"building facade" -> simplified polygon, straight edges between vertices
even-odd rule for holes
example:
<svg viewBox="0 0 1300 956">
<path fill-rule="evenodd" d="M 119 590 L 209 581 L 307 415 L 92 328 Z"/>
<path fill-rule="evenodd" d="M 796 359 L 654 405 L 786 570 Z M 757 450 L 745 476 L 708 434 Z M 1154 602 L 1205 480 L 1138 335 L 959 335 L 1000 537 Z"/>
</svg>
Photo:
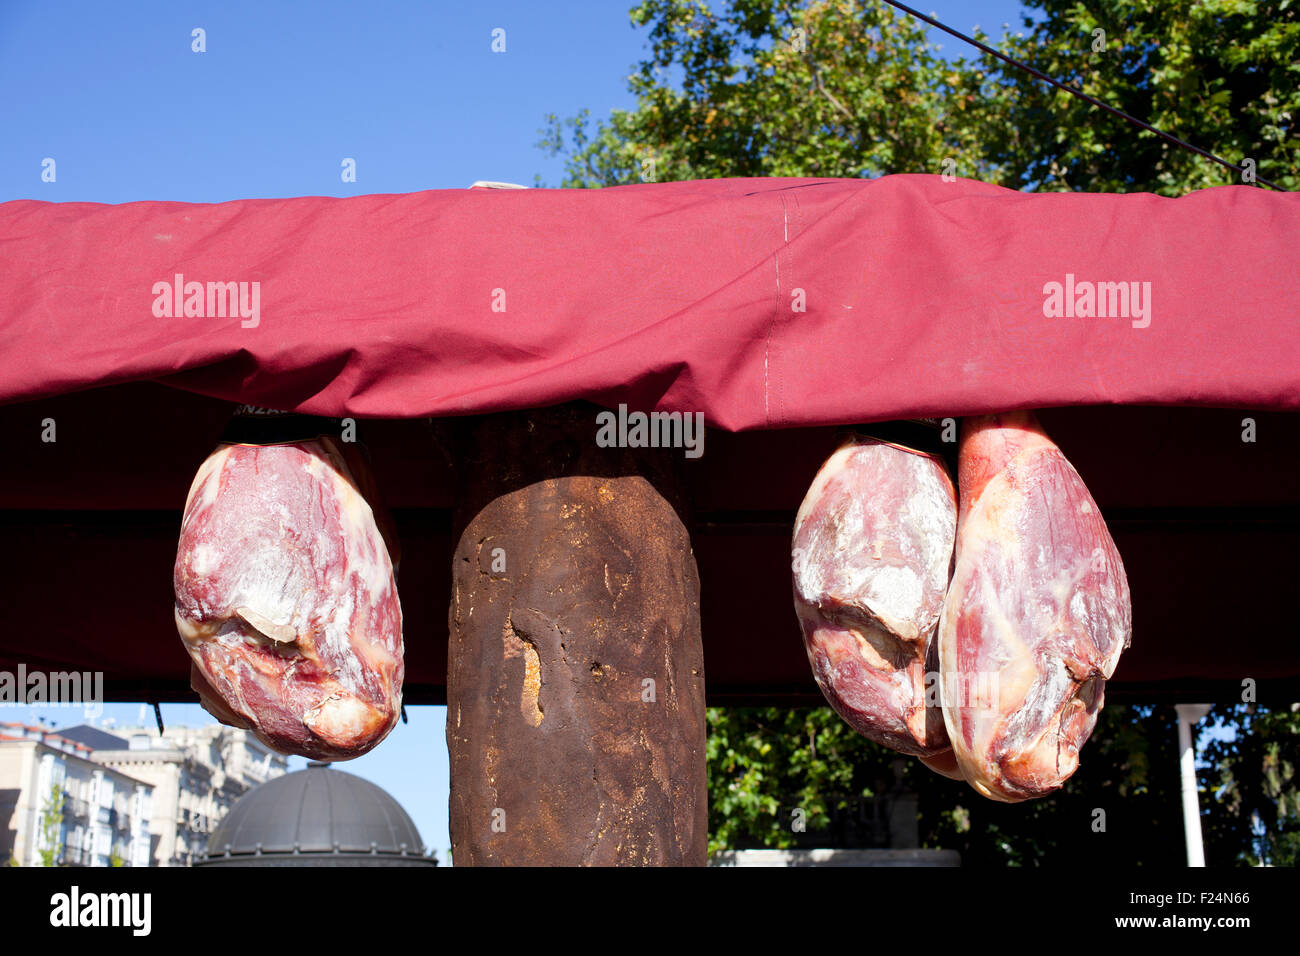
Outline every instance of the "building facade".
<svg viewBox="0 0 1300 956">
<path fill-rule="evenodd" d="M 80 866 L 149 865 L 151 850 L 152 785 L 117 769 L 95 762 L 90 747 L 41 728 L 9 724 L 0 726 L 0 862 L 12 861 L 22 866 L 42 866 L 49 853 L 56 864 Z"/>
<path fill-rule="evenodd" d="M 95 749 L 95 761 L 150 783 L 155 791 L 151 832 L 157 839 L 152 858 L 152 866 L 186 866 L 205 850 L 210 833 L 238 799 L 250 789 L 287 772 L 288 758 L 269 749 L 246 730 L 211 724 L 199 728 L 170 727 L 162 734 L 143 728 L 120 728 L 114 733 L 124 739 L 121 747 Z"/>
<path fill-rule="evenodd" d="M 112 733 L 84 725 L 56 731 L 16 724 L 0 724 L 0 852 L 8 835 L 21 865 L 39 865 L 42 848 L 40 822 L 58 785 L 68 823 L 61 834 L 59 862 L 75 865 L 109 865 L 118 859 L 126 865 L 186 866 L 205 849 L 211 831 L 245 792 L 288 771 L 288 758 L 270 750 L 247 731 L 218 725 L 168 728 L 161 735 L 151 728 L 115 728 Z"/>
</svg>

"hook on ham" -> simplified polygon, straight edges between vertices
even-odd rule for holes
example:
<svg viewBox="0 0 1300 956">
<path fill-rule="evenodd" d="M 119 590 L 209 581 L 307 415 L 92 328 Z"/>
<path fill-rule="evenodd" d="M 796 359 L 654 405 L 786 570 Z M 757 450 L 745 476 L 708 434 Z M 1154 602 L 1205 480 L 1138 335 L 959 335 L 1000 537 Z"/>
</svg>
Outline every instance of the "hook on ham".
<svg viewBox="0 0 1300 956">
<path fill-rule="evenodd" d="M 222 444 L 203 462 L 188 492 L 174 573 L 175 615 L 178 630 L 192 661 L 192 683 L 206 709 L 225 724 L 249 729 L 276 751 L 329 760 L 352 759 L 370 750 L 392 730 L 400 714 L 403 673 L 402 616 L 389 552 L 374 513 L 362 492 L 370 483 L 364 458 L 331 437 L 273 445 Z"/>
</svg>

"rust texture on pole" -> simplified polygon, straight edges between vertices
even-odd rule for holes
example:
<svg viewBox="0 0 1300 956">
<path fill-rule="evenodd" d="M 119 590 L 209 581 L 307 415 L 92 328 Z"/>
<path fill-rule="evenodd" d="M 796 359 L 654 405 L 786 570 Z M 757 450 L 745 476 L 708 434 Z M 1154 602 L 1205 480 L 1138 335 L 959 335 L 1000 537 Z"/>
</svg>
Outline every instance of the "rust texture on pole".
<svg viewBox="0 0 1300 956">
<path fill-rule="evenodd" d="M 699 614 L 699 580 L 683 510 L 681 449 L 599 448 L 595 406 L 574 404 L 466 420 L 458 444 L 460 480 L 449 626 L 447 739 L 451 762 L 450 824 L 454 865 L 704 865 L 706 853 L 705 685 Z"/>
</svg>

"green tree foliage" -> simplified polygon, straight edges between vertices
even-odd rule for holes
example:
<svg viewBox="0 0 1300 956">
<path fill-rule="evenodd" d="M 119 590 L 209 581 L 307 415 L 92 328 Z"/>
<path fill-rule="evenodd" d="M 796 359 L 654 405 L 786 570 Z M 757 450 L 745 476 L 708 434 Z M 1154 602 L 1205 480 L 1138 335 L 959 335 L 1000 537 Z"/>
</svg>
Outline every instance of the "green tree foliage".
<svg viewBox="0 0 1300 956">
<path fill-rule="evenodd" d="M 1128 707 L 1112 704 L 1104 708 L 1078 770 L 1062 790 L 1046 798 L 1013 805 L 986 800 L 965 784 L 936 775 L 914 758 L 905 758 L 856 734 L 829 708 L 710 708 L 709 716 L 710 851 L 765 846 L 825 845 L 833 815 L 853 808 L 854 799 L 897 786 L 915 793 L 919 801 L 919 834 L 922 847 L 957 849 L 966 866 L 1041 865 L 1075 859 L 1084 865 L 1181 866 L 1185 861 L 1179 789 L 1176 725 L 1172 707 Z M 809 838 L 801 840 L 791 829 L 791 812 L 803 809 Z"/>
<path fill-rule="evenodd" d="M 42 847 L 39 851 L 42 866 L 51 867 L 59 865 L 58 858 L 62 849 L 61 834 L 65 794 L 60 784 L 54 784 L 44 804 L 39 820 L 39 829 Z"/>
<path fill-rule="evenodd" d="M 1251 705 L 1216 708 L 1210 718 L 1219 727 L 1235 731 L 1236 739 L 1210 741 L 1201 754 L 1210 767 L 1201 771 L 1203 820 L 1207 865 L 1261 864 L 1296 867 L 1300 862 L 1300 703 L 1287 709 L 1269 710 Z"/>
<path fill-rule="evenodd" d="M 569 158 L 564 186 L 602 186 L 637 182 L 748 176 L 859 177 L 901 172 L 942 172 L 942 160 L 966 156 L 984 178 L 999 179 L 1004 172 L 973 160 L 993 150 L 995 112 L 979 96 L 986 74 L 946 63 L 914 20 L 882 4 L 845 2 L 794 3 L 789 0 L 737 0 L 718 12 L 699 0 L 646 0 L 630 12 L 634 23 L 647 28 L 650 53 L 629 82 L 639 101 L 635 111 L 617 111 L 593 129 L 587 112 L 563 121 L 551 114 L 540 146 Z"/>
<path fill-rule="evenodd" d="M 828 829 L 833 812 L 845 810 L 856 797 L 872 797 L 877 778 L 885 774 L 890 758 L 898 756 L 862 738 L 827 708 L 775 709 L 709 708 L 707 714 L 709 735 L 707 749 L 710 803 L 710 851 L 760 846 L 791 848 L 798 842 L 791 815 L 801 809 L 807 832 L 817 833 Z"/>
<path fill-rule="evenodd" d="M 876 0 L 642 0 L 629 15 L 646 33 L 649 53 L 629 79 L 638 106 L 594 122 L 587 110 L 566 119 L 548 115 L 539 146 L 566 159 L 565 187 L 596 187 L 639 182 L 746 176 L 871 177 L 891 173 L 953 173 L 1018 189 L 1158 192 L 1167 196 L 1238 181 L 1238 175 L 974 50 L 955 61 L 943 60 L 918 23 Z M 1024 804 L 1000 805 L 856 735 L 829 708 L 709 710 L 710 849 L 796 845 L 832 830 L 836 818 L 884 788 L 908 787 L 919 795 L 921 844 L 961 850 L 965 864 L 1033 864 L 1061 859 L 1154 865 L 1185 862 L 1173 708 L 1112 706 L 1104 710 L 1077 773 L 1057 795 Z M 1027 0 L 1035 15 L 1001 41 L 1003 52 L 1232 162 L 1254 158 L 1259 175 L 1296 190 L 1300 150 L 1300 0 Z M 1212 862 L 1296 864 L 1300 799 L 1295 778 L 1297 714 L 1230 710 L 1221 716 L 1241 731 L 1238 740 L 1210 742 L 1205 794 L 1208 855 Z M 791 830 L 794 810 L 802 811 L 809 838 Z"/>
<path fill-rule="evenodd" d="M 567 158 L 564 186 L 600 186 L 638 182 L 738 176 L 864 177 L 891 173 L 948 171 L 1014 188 L 1157 192 L 1166 195 L 1239 181 L 1238 175 L 975 50 L 954 63 L 942 59 L 916 21 L 875 0 L 737 0 L 717 8 L 701 0 L 645 0 L 631 11 L 632 23 L 647 30 L 649 54 L 629 80 L 638 106 L 594 125 L 588 112 L 562 120 L 550 114 L 540 146 Z M 1041 19 L 1002 39 L 1003 52 L 1232 162 L 1253 158 L 1259 175 L 1296 190 L 1300 150 L 1300 0 L 1255 3 L 1242 0 L 1028 0 Z"/>
<path fill-rule="evenodd" d="M 1234 163 L 1253 158 L 1259 175 L 1289 190 L 1300 188 L 1300 130 L 1300 2 L 1229 0 L 1028 0 L 1046 19 L 1019 37 L 1006 37 L 1003 51 L 1117 108 Z M 1199 188 L 1240 182 L 1240 175 L 999 62 L 991 81 L 1017 93 L 1006 98 L 1006 133 L 984 159 L 1008 172 L 1004 185 L 1106 192 L 1148 191 L 1174 196 Z"/>
</svg>

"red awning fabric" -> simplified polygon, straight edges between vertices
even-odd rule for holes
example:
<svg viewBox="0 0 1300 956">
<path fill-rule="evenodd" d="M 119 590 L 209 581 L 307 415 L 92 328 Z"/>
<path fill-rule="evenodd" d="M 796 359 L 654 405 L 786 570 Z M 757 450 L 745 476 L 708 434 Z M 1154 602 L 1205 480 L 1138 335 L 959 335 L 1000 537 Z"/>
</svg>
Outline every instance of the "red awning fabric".
<svg viewBox="0 0 1300 956">
<path fill-rule="evenodd" d="M 975 182 L 899 175 L 876 180 L 722 180 L 583 190 L 461 190 L 338 199 L 249 200 L 213 205 L 148 202 L 120 205 L 0 203 L 0 591 L 9 615 L 0 634 L 0 666 L 103 671 L 111 699 L 190 700 L 189 664 L 172 622 L 171 573 L 184 494 L 237 402 L 361 419 L 380 489 L 397 516 L 407 645 L 407 700 L 428 703 L 444 694 L 455 467 L 423 418 L 542 406 L 578 399 L 645 410 L 701 411 L 712 427 L 705 456 L 682 462 L 692 503 L 710 700 L 754 703 L 819 702 L 789 598 L 789 531 L 796 507 L 845 423 L 1033 408 L 1086 480 L 1121 547 L 1134 599 L 1134 643 L 1106 691 L 1113 700 L 1239 699 L 1245 681 L 1259 681 L 1260 702 L 1292 701 L 1300 684 L 1300 640 L 1285 595 L 1300 573 L 1300 417 L 1300 370 L 1300 195 L 1221 187 L 1170 200 L 1149 195 L 1022 194 Z M 1127 316 L 1084 315 L 1089 288 L 1121 303 L 1119 284 L 1139 283 Z M 243 287 L 250 317 L 209 312 L 208 283 Z M 203 283 L 202 314 L 184 315 L 188 282 Z M 1052 282 L 1075 315 L 1049 315 Z M 171 291 L 182 275 L 180 314 Z"/>
<path fill-rule="evenodd" d="M 151 380 L 216 398 L 324 415 L 388 418 L 454 415 L 539 406 L 583 398 L 608 406 L 703 412 L 710 425 L 733 431 L 1069 405 L 1184 404 L 1279 410 L 1300 408 L 1300 196 L 1242 186 L 1215 188 L 1172 199 L 1148 195 L 1024 194 L 972 181 L 901 174 L 876 180 L 744 179 L 639 185 L 598 190 L 446 190 L 340 199 L 316 197 L 203 204 L 145 202 L 116 205 L 19 201 L 0 204 L 0 403 L 31 400 L 109 384 Z M 1136 292 L 1125 315 L 1045 315 L 1045 309 L 1086 313 L 1089 284 L 1109 311 L 1123 312 L 1122 292 Z M 216 316 L 229 288 L 216 283 L 244 283 L 246 314 Z M 182 293 L 203 315 L 175 315 L 177 276 Z"/>
</svg>

